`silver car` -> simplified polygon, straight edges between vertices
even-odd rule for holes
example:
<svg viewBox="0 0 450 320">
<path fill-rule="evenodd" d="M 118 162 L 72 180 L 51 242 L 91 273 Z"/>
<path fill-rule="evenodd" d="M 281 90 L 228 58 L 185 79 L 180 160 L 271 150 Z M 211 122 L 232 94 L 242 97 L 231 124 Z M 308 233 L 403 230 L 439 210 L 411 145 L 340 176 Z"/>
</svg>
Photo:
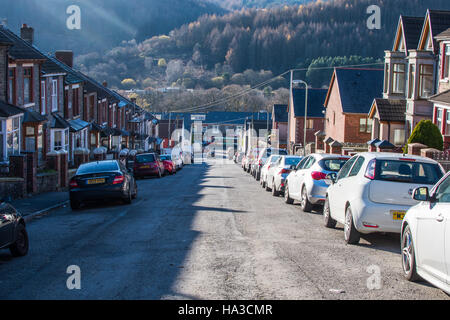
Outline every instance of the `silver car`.
<svg viewBox="0 0 450 320">
<path fill-rule="evenodd" d="M 278 196 L 284 192 L 285 186 L 285 181 L 292 169 L 296 167 L 303 157 L 297 156 L 280 156 L 276 163 L 269 168 L 266 178 L 266 191 L 272 191 L 272 196 Z"/>
<path fill-rule="evenodd" d="M 350 158 L 349 156 L 344 156 L 329 154 L 311 154 L 303 159 L 292 172 L 288 175 L 284 194 L 286 203 L 291 204 L 296 200 L 301 202 L 301 207 L 304 212 L 311 212 L 313 205 L 318 204 L 323 205 L 326 198 L 326 192 L 329 186 L 328 182 L 326 180 L 327 175 L 331 173 L 337 173 Z"/>
<path fill-rule="evenodd" d="M 261 170 L 260 183 L 262 187 L 262 188 L 266 188 L 267 175 L 272 166 L 274 166 L 281 156 L 279 155 L 271 155 L 267 160 Z"/>
</svg>

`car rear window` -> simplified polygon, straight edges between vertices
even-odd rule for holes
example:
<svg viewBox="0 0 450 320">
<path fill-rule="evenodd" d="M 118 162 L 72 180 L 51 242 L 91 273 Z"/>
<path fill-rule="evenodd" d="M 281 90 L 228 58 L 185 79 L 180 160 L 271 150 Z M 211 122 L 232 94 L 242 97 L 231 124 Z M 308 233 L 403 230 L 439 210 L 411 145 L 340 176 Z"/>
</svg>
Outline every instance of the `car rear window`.
<svg viewBox="0 0 450 320">
<path fill-rule="evenodd" d="M 167 160 L 171 160 L 171 156 L 169 155 L 164 155 L 160 156 L 160 158 L 162 161 Z"/>
<path fill-rule="evenodd" d="M 145 163 L 154 162 L 155 160 L 155 156 L 153 154 L 150 154 L 146 155 L 140 155 L 136 157 L 136 162 L 139 163 Z"/>
<path fill-rule="evenodd" d="M 82 175 L 100 172 L 106 172 L 117 171 L 119 168 L 117 163 L 112 161 L 110 162 L 101 162 L 91 163 L 84 165 L 80 166 L 80 167 L 77 171 L 76 175 Z"/>
<path fill-rule="evenodd" d="M 345 158 L 328 158 L 330 159 L 325 159 L 320 161 L 320 165 L 324 170 L 329 171 L 336 172 L 340 171 L 340 170 L 349 159 Z"/>
<path fill-rule="evenodd" d="M 287 157 L 286 159 L 285 157 L 285 165 L 291 166 L 293 165 L 297 166 L 297 164 L 303 159 L 301 158 L 291 158 Z"/>
<path fill-rule="evenodd" d="M 376 165 L 376 171 L 375 180 L 389 181 L 419 184 L 427 184 L 434 185 L 442 178 L 443 174 L 441 170 L 437 164 L 417 162 L 396 160 L 377 160 Z"/>
</svg>

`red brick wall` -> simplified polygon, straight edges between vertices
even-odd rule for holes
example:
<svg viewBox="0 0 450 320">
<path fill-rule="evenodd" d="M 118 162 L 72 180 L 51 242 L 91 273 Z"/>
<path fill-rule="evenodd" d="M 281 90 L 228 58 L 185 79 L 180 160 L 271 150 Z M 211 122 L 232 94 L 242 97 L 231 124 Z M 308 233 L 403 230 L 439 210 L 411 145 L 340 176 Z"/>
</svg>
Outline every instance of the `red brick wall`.
<svg viewBox="0 0 450 320">
<path fill-rule="evenodd" d="M 365 133 L 360 132 L 360 118 L 367 118 L 367 115 L 363 114 L 346 114 L 345 116 L 344 141 L 337 140 L 340 142 L 359 143 L 365 143 L 371 139 L 371 133 Z"/>
<path fill-rule="evenodd" d="M 315 137 L 314 133 L 318 131 L 323 131 L 324 129 L 324 118 L 307 118 L 307 120 L 312 120 L 314 121 L 312 129 L 307 129 L 306 136 L 306 143 L 316 142 L 315 141 Z M 296 118 L 296 126 L 295 130 L 296 130 L 295 142 L 303 144 L 304 140 L 304 117 L 299 117 L 301 118 Z"/>
</svg>

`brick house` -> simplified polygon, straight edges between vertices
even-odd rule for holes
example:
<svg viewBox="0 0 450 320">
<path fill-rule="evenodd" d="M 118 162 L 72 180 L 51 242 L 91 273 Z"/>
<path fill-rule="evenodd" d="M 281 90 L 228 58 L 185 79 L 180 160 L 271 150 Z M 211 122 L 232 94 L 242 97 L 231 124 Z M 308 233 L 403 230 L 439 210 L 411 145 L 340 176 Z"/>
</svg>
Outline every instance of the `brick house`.
<svg viewBox="0 0 450 320">
<path fill-rule="evenodd" d="M 445 149 L 450 149 L 450 28 L 445 31 L 437 35 L 435 38 L 440 49 L 439 57 L 438 80 L 438 94 L 433 96 L 428 99 L 434 104 L 433 119 L 433 123 L 437 125 L 443 136 Z"/>
<path fill-rule="evenodd" d="M 371 69 L 335 68 L 326 97 L 324 105 L 326 109 L 325 120 L 325 134 L 328 140 L 337 141 L 342 144 L 361 144 L 365 143 L 371 139 L 372 123 L 368 116 L 374 97 L 378 96 L 382 93 L 383 79 L 383 70 Z"/>
<path fill-rule="evenodd" d="M 305 121 L 305 102 L 306 89 L 293 88 L 290 93 L 290 97 L 288 109 L 289 110 L 288 123 L 288 145 L 290 153 L 295 153 L 297 148 L 303 145 L 304 141 Z M 308 89 L 308 101 L 306 123 L 306 144 L 315 142 L 315 132 L 320 131 L 324 129 L 324 112 L 323 104 L 326 98 L 327 90 L 325 89 Z"/>
<path fill-rule="evenodd" d="M 273 106 L 272 113 L 272 129 L 278 130 L 278 140 L 280 148 L 287 148 L 288 130 L 288 122 L 289 116 L 288 109 L 288 105 L 283 105 L 277 104 Z M 272 133 L 272 137 L 275 138 L 273 134 Z"/>
</svg>

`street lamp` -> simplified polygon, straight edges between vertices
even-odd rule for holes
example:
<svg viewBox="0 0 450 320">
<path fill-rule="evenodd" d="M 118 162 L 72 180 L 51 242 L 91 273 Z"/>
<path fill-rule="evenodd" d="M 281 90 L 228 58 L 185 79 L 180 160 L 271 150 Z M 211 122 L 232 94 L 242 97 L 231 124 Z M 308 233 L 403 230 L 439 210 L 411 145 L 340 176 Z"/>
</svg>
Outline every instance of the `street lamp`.
<svg viewBox="0 0 450 320">
<path fill-rule="evenodd" d="M 266 113 L 267 115 L 267 134 L 269 134 L 269 114 L 268 110 L 260 110 L 260 113 Z M 268 145 L 268 143 L 266 140 L 266 144 Z"/>
<path fill-rule="evenodd" d="M 307 119 L 308 101 L 308 85 L 305 81 L 301 80 L 291 80 L 291 87 L 293 83 L 294 84 L 304 84 L 306 89 L 305 94 L 305 106 L 304 125 L 304 141 L 303 143 L 304 155 L 306 155 L 306 139 L 307 123 Z"/>
</svg>

